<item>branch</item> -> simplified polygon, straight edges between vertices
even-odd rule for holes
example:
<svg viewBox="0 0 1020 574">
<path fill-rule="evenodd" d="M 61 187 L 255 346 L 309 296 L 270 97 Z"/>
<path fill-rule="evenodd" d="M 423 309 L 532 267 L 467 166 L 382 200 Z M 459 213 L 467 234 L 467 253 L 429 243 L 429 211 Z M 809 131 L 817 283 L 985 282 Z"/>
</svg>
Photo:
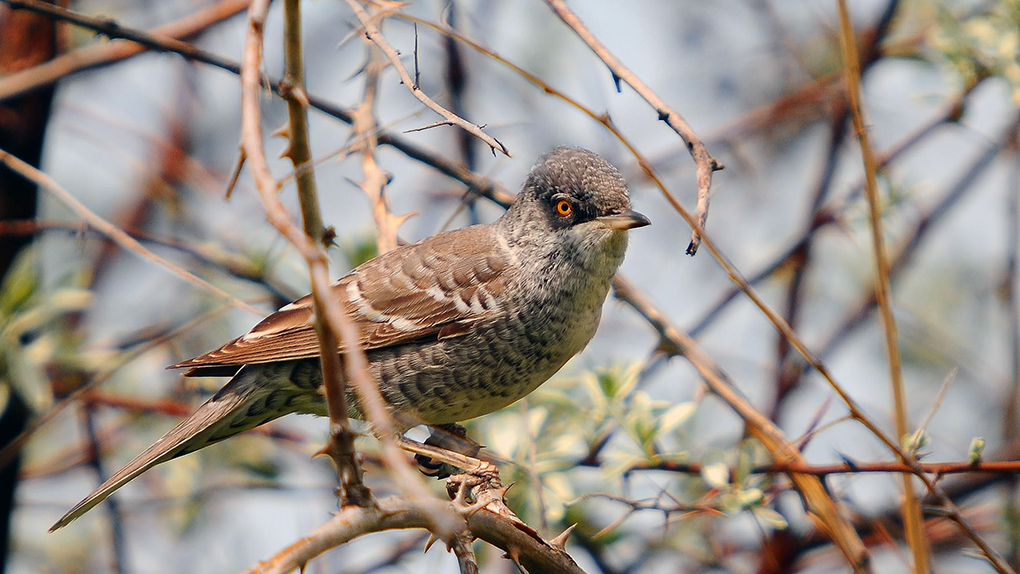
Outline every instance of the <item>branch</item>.
<svg viewBox="0 0 1020 574">
<path fill-rule="evenodd" d="M 349 507 L 341 510 L 332 520 L 316 528 L 270 560 L 255 565 L 246 571 L 247 574 L 285 574 L 304 567 L 313 558 L 332 548 L 368 533 L 394 529 L 427 528 L 433 519 L 426 510 L 399 497 L 387 497 L 377 501 L 377 506 L 372 508 Z M 556 574 L 584 574 L 565 552 L 542 539 L 525 525 L 516 522 L 489 508 L 455 507 L 455 503 L 442 503 L 448 508 L 458 513 L 461 523 L 474 535 L 502 549 L 532 572 Z"/>
<path fill-rule="evenodd" d="M 311 155 L 304 92 L 304 73 L 301 29 L 300 0 L 286 0 L 284 4 L 284 22 L 285 82 L 287 87 L 288 127 L 289 144 L 284 154 L 292 161 L 304 228 L 304 236 L 317 247 L 308 257 L 309 272 L 314 275 L 328 274 L 323 242 L 324 230 L 319 206 L 315 173 L 311 166 Z M 363 482 L 363 474 L 354 444 L 355 432 L 351 429 L 338 349 L 337 332 L 326 318 L 325 301 L 331 297 L 330 289 L 315 284 L 313 279 L 313 307 L 330 428 L 329 441 L 325 451 L 334 462 L 340 481 L 340 505 L 370 506 L 374 503 L 370 492 Z M 246 50 L 246 56 L 253 57 L 256 71 L 260 66 L 265 13 L 257 13 L 253 6 L 247 46 L 257 43 L 258 55 Z M 345 337 L 345 348 L 360 352 L 356 338 Z M 260 153 L 264 153 L 260 137 L 259 146 Z M 251 156 L 246 145 L 244 156 Z M 286 217 L 289 228 L 290 218 Z M 273 187 L 279 186 L 273 181 Z"/>
<path fill-rule="evenodd" d="M 385 193 L 385 188 L 391 177 L 381 169 L 375 159 L 375 152 L 377 148 L 379 128 L 375 113 L 380 75 L 385 66 L 382 56 L 382 50 L 377 45 L 368 41 L 368 60 L 365 66 L 365 85 L 362 102 L 355 111 L 353 127 L 356 135 L 355 139 L 361 142 L 354 147 L 361 154 L 364 180 L 357 185 L 368 197 L 371 204 L 377 232 L 377 250 L 380 255 L 397 247 L 397 229 L 410 215 L 396 216 L 390 210 Z"/>
<path fill-rule="evenodd" d="M 26 9 L 87 28 L 114 40 L 71 51 L 45 63 L 4 77 L 0 83 L 0 101 L 55 82 L 62 77 L 122 60 L 151 49 L 179 54 L 191 60 L 199 61 L 238 74 L 239 64 L 195 47 L 179 39 L 193 36 L 214 24 L 239 14 L 248 7 L 250 0 L 224 0 L 203 8 L 176 21 L 153 28 L 146 32 L 122 26 L 110 18 L 90 16 L 38 0 L 0 0 L 16 9 Z"/>
<path fill-rule="evenodd" d="M 148 262 L 154 263 L 195 286 L 210 293 L 231 305 L 260 316 L 264 313 L 199 277 L 150 251 L 125 232 L 90 210 L 46 174 L 5 151 L 0 149 L 0 162 L 15 172 L 32 181 L 49 193 L 84 220 L 88 225 L 98 231 L 125 250 Z"/>
<path fill-rule="evenodd" d="M 407 87 L 414 97 L 427 107 L 443 117 L 448 122 L 461 128 L 486 143 L 494 153 L 498 150 L 506 156 L 511 157 L 510 153 L 502 143 L 483 132 L 481 127 L 466 121 L 438 104 L 426 95 L 410 75 L 400 60 L 399 54 L 386 40 L 374 22 L 375 18 L 371 17 L 362 7 L 357 0 L 347 0 L 348 4 L 360 21 L 369 40 L 379 47 L 398 73 L 403 84 Z"/>
<path fill-rule="evenodd" d="M 748 430 L 767 450 L 778 464 L 806 464 L 801 454 L 791 446 L 790 442 L 778 427 L 753 407 L 736 388 L 719 366 L 686 334 L 676 329 L 627 281 L 618 274 L 613 283 L 616 297 L 630 305 L 655 326 L 663 341 L 663 351 L 672 354 L 681 354 L 696 368 L 712 392 L 725 402 L 746 422 Z M 839 547 L 855 572 L 868 572 L 869 555 L 866 548 L 850 522 L 843 516 L 819 477 L 792 472 L 788 475 L 802 496 L 807 511 L 817 519 Z"/>
<path fill-rule="evenodd" d="M 875 462 L 848 461 L 834 464 L 778 463 L 757 466 L 745 471 L 750 474 L 764 474 L 793 473 L 826 476 L 836 474 L 862 474 L 885 473 L 914 474 L 916 469 L 897 461 L 881 461 Z M 947 475 L 981 473 L 1009 475 L 1020 473 L 1020 461 L 1007 460 L 1005 461 L 958 461 L 918 463 L 918 467 L 925 473 L 940 477 Z M 687 463 L 667 461 L 661 461 L 656 463 L 640 463 L 627 467 L 627 471 L 659 470 L 691 474 L 700 474 L 705 465 L 695 462 Z M 581 460 L 579 464 L 596 467 L 600 465 L 600 460 Z"/>
<path fill-rule="evenodd" d="M 694 226 L 687 254 L 692 256 L 696 253 L 701 242 L 701 234 L 707 221 L 712 178 L 714 172 L 723 169 L 723 165 L 713 158 L 697 135 L 678 112 L 674 111 L 603 45 L 569 8 L 563 0 L 544 0 L 553 11 L 603 62 L 610 70 L 617 85 L 622 81 L 631 86 L 657 113 L 658 117 L 673 129 L 685 143 L 692 158 L 695 162 L 698 189 L 697 222 Z"/>
<path fill-rule="evenodd" d="M 885 248 L 876 177 L 877 167 L 870 143 L 860 93 L 860 66 L 852 25 L 845 0 L 837 0 L 839 19 L 839 37 L 843 61 L 845 88 L 854 129 L 859 140 L 865 176 L 865 186 L 876 269 L 876 294 L 883 330 L 894 402 L 896 436 L 903 437 L 909 433 L 896 324 L 891 300 L 889 263 Z M 914 489 L 912 477 L 903 474 L 902 480 L 903 496 L 903 519 L 905 527 L 905 538 L 914 558 L 913 569 L 916 574 L 925 574 L 930 571 L 930 554 L 925 540 L 920 504 Z"/>
</svg>

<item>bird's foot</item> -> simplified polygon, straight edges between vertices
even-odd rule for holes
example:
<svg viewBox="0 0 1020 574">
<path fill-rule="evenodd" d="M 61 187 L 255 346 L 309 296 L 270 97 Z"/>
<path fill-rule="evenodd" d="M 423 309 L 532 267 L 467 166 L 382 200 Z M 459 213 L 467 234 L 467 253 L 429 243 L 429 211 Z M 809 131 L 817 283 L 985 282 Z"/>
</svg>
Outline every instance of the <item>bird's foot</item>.
<svg viewBox="0 0 1020 574">
<path fill-rule="evenodd" d="M 465 427 L 456 423 L 430 426 L 430 435 L 424 444 L 475 459 L 482 446 L 467 436 Z M 464 469 L 454 464 L 420 453 L 415 455 L 415 459 L 419 466 L 419 470 L 426 475 L 441 479 L 464 472 L 469 469 Z"/>
</svg>

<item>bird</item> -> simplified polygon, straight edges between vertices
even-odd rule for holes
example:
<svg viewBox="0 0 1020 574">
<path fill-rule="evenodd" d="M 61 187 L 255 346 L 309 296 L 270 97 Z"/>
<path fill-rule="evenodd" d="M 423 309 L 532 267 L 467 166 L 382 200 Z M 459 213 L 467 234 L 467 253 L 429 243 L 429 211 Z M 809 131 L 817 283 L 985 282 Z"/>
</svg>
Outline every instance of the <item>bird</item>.
<svg viewBox="0 0 1020 574">
<path fill-rule="evenodd" d="M 546 381 L 593 339 L 613 277 L 623 262 L 630 230 L 651 224 L 647 217 L 631 209 L 627 183 L 618 170 L 600 156 L 583 148 L 559 147 L 538 158 L 513 203 L 498 220 L 441 233 L 387 252 L 356 267 L 330 286 L 329 296 L 337 298 L 358 328 L 360 345 L 368 358 L 368 370 L 403 432 L 420 423 L 440 428 L 483 416 L 520 400 Z M 189 369 L 184 376 L 233 376 L 227 383 L 192 414 L 113 475 L 54 524 L 51 532 L 67 525 L 148 469 L 291 413 L 327 416 L 311 296 L 307 295 L 266 317 L 247 333 L 210 352 L 168 367 Z M 354 394 L 346 390 L 350 418 L 364 419 Z"/>
</svg>

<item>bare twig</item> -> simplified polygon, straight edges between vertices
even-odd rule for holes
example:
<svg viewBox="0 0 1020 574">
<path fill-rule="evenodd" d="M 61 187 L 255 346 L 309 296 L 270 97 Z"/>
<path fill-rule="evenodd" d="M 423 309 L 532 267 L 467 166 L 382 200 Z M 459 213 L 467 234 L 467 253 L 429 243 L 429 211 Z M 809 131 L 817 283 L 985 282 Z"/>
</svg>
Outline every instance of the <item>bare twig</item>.
<svg viewBox="0 0 1020 574">
<path fill-rule="evenodd" d="M 862 103 L 860 97 L 860 67 L 853 28 L 845 0 L 837 0 L 840 28 L 839 35 L 844 67 L 844 78 L 851 116 L 862 154 L 865 176 L 865 190 L 868 201 L 876 271 L 876 288 L 877 302 L 883 326 L 890 377 L 890 383 L 893 392 L 896 430 L 898 436 L 903 437 L 909 432 L 896 323 L 891 300 L 889 262 L 886 253 L 876 178 L 877 167 L 872 151 Z M 927 574 L 930 570 L 929 550 L 924 535 L 920 504 L 914 489 L 913 478 L 903 474 L 903 515 L 906 539 L 914 558 L 913 566 L 915 574 Z"/>
<path fill-rule="evenodd" d="M 713 172 L 723 169 L 723 165 L 714 159 L 709 153 L 701 140 L 679 113 L 672 109 L 617 58 L 613 55 L 567 6 L 564 0 L 545 0 L 554 13 L 581 38 L 609 69 L 618 85 L 621 80 L 631 86 L 656 112 L 659 118 L 672 128 L 683 140 L 696 165 L 698 196 L 696 219 L 687 253 L 693 256 L 697 251 L 701 241 L 700 236 L 707 220 Z"/>
<path fill-rule="evenodd" d="M 746 470 L 747 474 L 762 474 L 793 473 L 823 476 L 838 474 L 915 474 L 915 468 L 896 461 L 847 461 L 842 463 L 824 464 L 778 463 L 756 466 Z M 918 467 L 925 473 L 938 477 L 949 475 L 978 473 L 1001 475 L 1014 475 L 1020 472 L 1020 461 L 1013 460 L 993 461 L 968 461 L 959 461 L 918 463 Z M 659 461 L 654 463 L 639 463 L 628 466 L 628 471 L 655 470 L 662 470 L 680 473 L 700 474 L 706 465 L 696 462 Z M 600 460 L 584 460 L 580 463 L 587 466 L 600 466 Z"/>
<path fill-rule="evenodd" d="M 481 127 L 467 121 L 441 106 L 426 95 L 420 88 L 403 65 L 397 52 L 386 40 L 375 23 L 375 18 L 370 16 L 360 4 L 358 0 L 347 0 L 348 4 L 360 21 L 368 38 L 380 48 L 400 77 L 402 82 L 409 90 L 416 99 L 451 123 L 470 133 L 487 144 L 495 154 L 496 149 L 510 158 L 510 152 L 502 143 L 482 131 Z"/>
<path fill-rule="evenodd" d="M 217 23 L 239 14 L 248 7 L 250 0 L 223 0 L 198 10 L 180 19 L 144 32 L 120 25 L 112 19 L 90 16 L 39 0 L 0 0 L 14 8 L 32 10 L 91 29 L 113 40 L 71 51 L 45 63 L 4 77 L 0 81 L 0 100 L 52 83 L 64 76 L 122 60 L 152 48 L 179 53 L 190 59 L 203 62 L 236 73 L 240 70 L 238 64 L 197 48 L 180 40 L 191 37 Z"/>
<path fill-rule="evenodd" d="M 327 272 L 323 241 L 324 229 L 320 212 L 314 169 L 306 169 L 311 162 L 304 92 L 304 74 L 301 27 L 300 0 L 285 0 L 284 15 L 285 80 L 288 90 L 289 145 L 284 155 L 290 158 L 294 167 L 305 237 L 316 246 L 313 253 L 306 254 L 311 274 Z M 336 331 L 326 318 L 324 303 L 328 298 L 329 288 L 323 290 L 313 283 L 313 301 L 325 395 L 330 424 L 329 443 L 325 450 L 333 461 L 339 474 L 341 505 L 369 506 L 374 503 L 370 492 L 363 482 L 362 470 L 354 445 L 355 432 L 351 429 L 339 355 Z M 261 31 L 264 25 L 265 13 L 256 13 L 253 5 L 249 37 L 255 36 L 260 49 L 262 42 Z M 249 158 L 255 153 L 265 153 L 260 140 L 257 152 L 246 146 L 245 153 Z M 357 347 L 356 339 L 346 339 L 352 346 Z"/>
<path fill-rule="evenodd" d="M 390 178 L 379 166 L 375 158 L 375 151 L 377 147 L 379 127 L 375 117 L 375 109 L 381 72 L 386 66 L 381 48 L 376 44 L 368 40 L 368 60 L 365 66 L 365 86 L 362 102 L 355 111 L 353 125 L 355 137 L 360 143 L 354 148 L 361 153 L 364 180 L 358 184 L 370 200 L 377 233 L 377 246 L 379 255 L 397 247 L 398 228 L 409 215 L 396 216 L 391 211 L 384 191 Z"/>
<path fill-rule="evenodd" d="M 44 189 L 78 215 L 90 226 L 95 229 L 130 253 L 165 269 L 189 283 L 212 294 L 233 306 L 257 315 L 264 315 L 262 312 L 201 278 L 150 251 L 129 235 L 90 210 L 63 188 L 49 176 L 7 152 L 0 149 L 0 161 L 13 171 L 36 183 L 40 188 Z"/>
</svg>

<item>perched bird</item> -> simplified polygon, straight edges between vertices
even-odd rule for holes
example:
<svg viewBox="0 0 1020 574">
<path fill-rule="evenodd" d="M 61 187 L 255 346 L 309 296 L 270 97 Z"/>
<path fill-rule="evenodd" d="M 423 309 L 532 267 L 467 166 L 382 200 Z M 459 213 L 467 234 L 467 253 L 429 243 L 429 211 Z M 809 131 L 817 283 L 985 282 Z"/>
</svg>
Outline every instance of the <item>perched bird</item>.
<svg viewBox="0 0 1020 574">
<path fill-rule="evenodd" d="M 626 183 L 617 170 L 598 155 L 579 148 L 558 148 L 538 159 L 514 203 L 498 221 L 445 232 L 394 250 L 364 263 L 331 285 L 331 295 L 339 299 L 359 329 L 370 372 L 389 407 L 406 428 L 421 423 L 434 426 L 449 425 L 490 413 L 527 396 L 586 346 L 595 333 L 612 278 L 624 259 L 628 229 L 649 225 L 649 219 L 631 209 Z M 307 295 L 269 316 L 244 335 L 211 352 L 170 367 L 191 369 L 186 375 L 234 375 L 221 390 L 62 517 L 50 531 L 67 525 L 149 468 L 293 412 L 326 416 L 311 297 Z M 348 390 L 349 416 L 363 419 L 354 395 Z"/>
</svg>

